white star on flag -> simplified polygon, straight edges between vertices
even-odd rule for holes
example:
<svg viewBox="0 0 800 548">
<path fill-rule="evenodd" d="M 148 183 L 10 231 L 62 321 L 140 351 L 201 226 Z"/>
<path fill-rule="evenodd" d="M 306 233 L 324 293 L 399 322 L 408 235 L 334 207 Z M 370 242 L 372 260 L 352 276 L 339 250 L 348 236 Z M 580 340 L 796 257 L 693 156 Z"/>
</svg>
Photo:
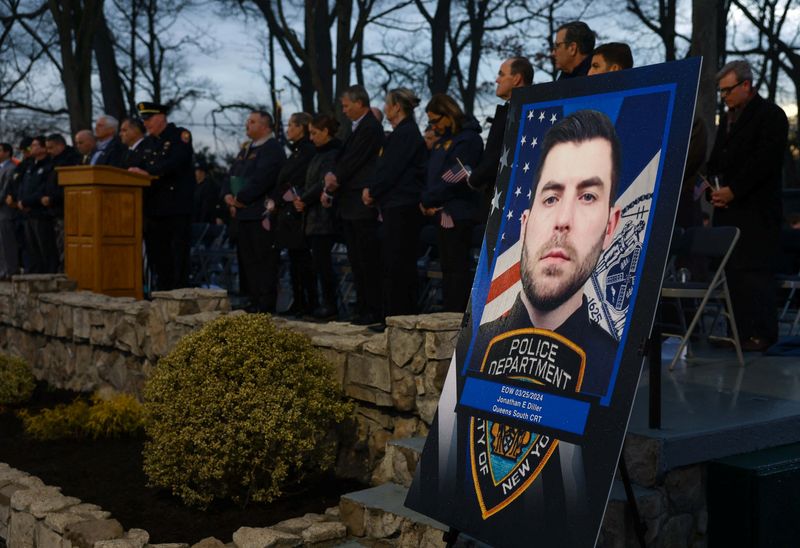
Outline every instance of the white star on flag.
<svg viewBox="0 0 800 548">
<path fill-rule="evenodd" d="M 509 210 L 508 214 L 507 215 L 507 219 L 509 220 L 513 218 L 513 211 Z"/>
<path fill-rule="evenodd" d="M 539 115 L 538 119 L 541 123 L 545 118 L 545 114 L 543 110 Z"/>
<path fill-rule="evenodd" d="M 532 110 L 531 109 L 528 113 L 527 119 L 530 120 L 532 119 L 534 115 L 534 111 Z"/>
<path fill-rule="evenodd" d="M 530 167 L 529 163 L 525 163 L 523 168 L 523 172 L 526 173 L 529 171 Z"/>
<path fill-rule="evenodd" d="M 495 189 L 495 193 L 493 198 L 491 202 L 491 213 L 495 212 L 494 211 L 494 210 L 499 209 L 499 205 L 501 193 L 499 190 Z"/>
<path fill-rule="evenodd" d="M 522 192 L 520 187 L 517 187 L 515 193 L 513 194 L 518 197 Z"/>
<path fill-rule="evenodd" d="M 501 240 L 505 240 L 505 234 L 504 232 L 501 236 Z"/>
<path fill-rule="evenodd" d="M 550 119 L 551 124 L 555 123 L 555 122 L 557 118 L 555 113 L 553 113 Z"/>
<path fill-rule="evenodd" d="M 529 200 L 531 198 L 531 194 L 532 194 L 531 190 L 528 190 L 528 192 L 526 196 Z"/>
<path fill-rule="evenodd" d="M 534 137 L 531 143 L 531 147 L 534 148 L 538 143 L 538 138 Z"/>
<path fill-rule="evenodd" d="M 525 145 L 526 143 L 526 136 L 523 135 L 523 136 L 521 140 L 521 145 Z"/>
</svg>

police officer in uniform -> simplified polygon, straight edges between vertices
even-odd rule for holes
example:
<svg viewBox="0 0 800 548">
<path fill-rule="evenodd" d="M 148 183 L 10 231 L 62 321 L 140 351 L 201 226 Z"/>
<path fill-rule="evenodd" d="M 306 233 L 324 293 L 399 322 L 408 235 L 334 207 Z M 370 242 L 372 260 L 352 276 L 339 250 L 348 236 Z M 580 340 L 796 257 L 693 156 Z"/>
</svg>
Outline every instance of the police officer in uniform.
<svg viewBox="0 0 800 548">
<path fill-rule="evenodd" d="M 222 195 L 238 227 L 237 253 L 243 290 L 251 300 L 247 311 L 256 313 L 275 312 L 277 293 L 279 251 L 275 244 L 274 219 L 270 219 L 265 203 L 270 197 L 278 182 L 278 176 L 286 158 L 283 147 L 275 137 L 273 120 L 270 114 L 262 110 L 250 112 L 246 122 L 246 133 L 250 140 L 244 143 L 230 170 L 230 179 L 223 185 Z"/>
<path fill-rule="evenodd" d="M 611 245 L 620 216 L 620 208 L 615 203 L 620 167 L 620 145 L 613 125 L 606 115 L 596 111 L 580 110 L 561 120 L 547 132 L 542 147 L 541 160 L 529 209 L 522 213 L 521 235 L 522 247 L 520 269 L 522 290 L 506 316 L 480 327 L 475 355 L 486 356 L 488 364 L 497 356 L 506 354 L 506 348 L 490 342 L 500 335 L 527 332 L 558 340 L 567 339 L 571 344 L 555 344 L 580 348 L 586 364 L 579 391 L 602 396 L 607 389 L 618 345 L 616 339 L 590 318 L 587 299 L 582 292 L 603 251 Z"/>
<path fill-rule="evenodd" d="M 128 171 L 155 176 L 147 193 L 145 212 L 145 239 L 148 261 L 156 277 L 154 287 L 159 290 L 169 290 L 188 285 L 189 260 L 194 181 L 192 135 L 189 131 L 167 121 L 167 107 L 158 103 L 142 102 L 136 106 L 149 136 L 142 142 L 144 160 L 139 167 L 130 167 Z"/>
</svg>

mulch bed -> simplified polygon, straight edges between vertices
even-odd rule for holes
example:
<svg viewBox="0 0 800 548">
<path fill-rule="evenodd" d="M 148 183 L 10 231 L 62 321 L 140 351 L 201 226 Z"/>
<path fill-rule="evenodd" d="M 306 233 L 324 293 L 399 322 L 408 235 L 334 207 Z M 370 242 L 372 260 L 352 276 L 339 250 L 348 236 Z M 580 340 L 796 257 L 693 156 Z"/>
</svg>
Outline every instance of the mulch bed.
<svg viewBox="0 0 800 548">
<path fill-rule="evenodd" d="M 99 505 L 121 523 L 125 529 L 138 528 L 149 531 L 151 543 L 196 542 L 211 535 L 225 542 L 231 542 L 233 532 L 242 526 L 263 527 L 309 512 L 322 513 L 326 507 L 338 505 L 339 495 L 365 487 L 358 482 L 336 478 L 331 474 L 311 480 L 269 504 L 252 504 L 243 509 L 231 503 L 216 503 L 205 511 L 188 508 L 166 490 L 146 487 L 146 477 L 142 470 L 142 455 L 143 437 L 101 440 L 65 440 L 41 442 L 26 438 L 20 420 L 10 411 L 0 412 L 0 461 L 40 478 L 48 485 L 59 486 L 63 494 L 76 497 L 85 502 Z M 73 401 L 77 394 L 61 390 L 47 390 L 40 385 L 26 408 L 32 411 Z"/>
</svg>

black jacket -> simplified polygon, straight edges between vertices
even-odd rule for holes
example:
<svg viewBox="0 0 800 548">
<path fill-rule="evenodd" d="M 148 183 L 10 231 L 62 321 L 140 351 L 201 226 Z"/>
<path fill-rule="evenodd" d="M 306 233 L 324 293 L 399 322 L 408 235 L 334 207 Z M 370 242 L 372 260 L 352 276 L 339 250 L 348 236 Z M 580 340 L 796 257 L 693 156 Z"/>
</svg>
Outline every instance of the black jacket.
<svg viewBox="0 0 800 548">
<path fill-rule="evenodd" d="M 569 340 L 585 354 L 585 363 L 582 377 L 573 373 L 572 381 L 581 380 L 579 393 L 601 396 L 606 393 L 616 357 L 618 342 L 597 323 L 590 319 L 587 300 L 584 296 L 580 307 L 552 332 Z M 509 312 L 498 319 L 481 326 L 473 349 L 473 359 L 482 360 L 490 346 L 490 341 L 501 334 L 523 329 L 535 328 L 528 312 L 520 296 L 518 296 Z M 470 364 L 470 369 L 480 369 L 480 363 L 474 362 Z M 574 386 L 568 391 L 577 391 Z"/>
<path fill-rule="evenodd" d="M 192 215 L 193 197 L 195 181 L 193 163 L 193 150 L 191 132 L 170 122 L 159 136 L 149 136 L 138 146 L 143 148 L 144 162 L 140 167 L 152 175 L 157 176 L 146 193 L 145 206 L 145 215 L 150 217 L 187 216 Z"/>
<path fill-rule="evenodd" d="M 471 174 L 469 181 L 469 185 L 483 194 L 483 206 L 481 210 L 481 216 L 483 220 L 488 216 L 489 206 L 494 194 L 496 180 L 499 163 L 501 157 L 508 110 L 508 102 L 496 107 L 491 127 L 485 143 L 485 147 L 480 161 Z"/>
<path fill-rule="evenodd" d="M 220 187 L 212 178 L 206 177 L 202 183 L 196 183 L 193 198 L 193 207 L 192 222 L 199 223 L 214 223 L 216 218 L 222 218 L 221 210 L 222 206 L 220 195 Z"/>
<path fill-rule="evenodd" d="M 53 168 L 52 160 L 50 157 L 46 157 L 39 161 L 34 161 L 25 172 L 18 190 L 18 200 L 22 202 L 23 207 L 31 209 L 26 214 L 30 217 L 43 217 L 49 214 L 45 207 L 42 204 L 40 199 L 46 195 L 47 183 Z"/>
<path fill-rule="evenodd" d="M 144 139 L 134 150 L 126 147 L 121 156 L 120 167 L 124 169 L 127 169 L 131 167 L 143 167 L 145 156 Z"/>
<path fill-rule="evenodd" d="M 276 138 L 270 137 L 267 141 L 257 146 L 252 146 L 252 142 L 245 143 L 236 158 L 230 170 L 230 176 L 244 178 L 244 186 L 235 194 L 235 198 L 246 206 L 236 211 L 236 219 L 244 221 L 260 220 L 265 212 L 264 201 L 271 196 L 277 184 L 278 176 L 286 157 L 284 150 Z M 232 194 L 231 181 L 227 180 L 223 186 L 222 195 Z"/>
<path fill-rule="evenodd" d="M 114 136 L 99 155 L 94 165 L 107 165 L 115 167 L 123 167 L 122 161 L 126 148 L 122 143 L 118 136 Z"/>
<path fill-rule="evenodd" d="M 399 123 L 392 133 L 385 140 L 369 184 L 370 194 L 380 208 L 384 209 L 412 204 L 418 204 L 425 185 L 427 151 L 424 140 L 413 117 L 407 117 Z"/>
<path fill-rule="evenodd" d="M 62 153 L 52 158 L 52 170 L 48 179 L 45 190 L 45 195 L 50 197 L 51 203 L 49 209 L 52 214 L 57 217 L 63 217 L 64 213 L 64 188 L 58 185 L 58 174 L 55 168 L 60 167 L 75 166 L 80 164 L 81 156 L 74 148 L 67 146 Z"/>
<path fill-rule="evenodd" d="M 335 138 L 321 147 L 316 148 L 316 153 L 309 163 L 304 188 L 301 194 L 301 199 L 305 205 L 304 215 L 305 219 L 305 235 L 328 235 L 336 233 L 335 212 L 338 205 L 336 199 L 332 208 L 323 208 L 320 201 L 320 197 L 324 186 L 323 176 L 332 169 L 341 146 L 341 142 Z"/>
<path fill-rule="evenodd" d="M 383 129 L 375 117 L 368 111 L 358 125 L 355 131 L 350 133 L 345 140 L 337 158 L 333 172 L 336 176 L 339 186 L 336 192 L 340 217 L 346 220 L 354 220 L 373 219 L 377 217 L 376 208 L 370 208 L 364 205 L 362 199 L 362 189 L 367 186 L 384 139 Z"/>
<path fill-rule="evenodd" d="M 561 71 L 558 80 L 562 80 L 574 78 L 588 75 L 588 73 L 591 67 L 591 61 L 593 56 L 591 52 L 584 59 L 572 72 L 568 73 Z"/>
<path fill-rule="evenodd" d="M 308 138 L 304 138 L 291 145 L 291 153 L 281 169 L 273 198 L 277 206 L 274 216 L 276 220 L 276 241 L 279 247 L 290 249 L 300 248 L 304 246 L 303 214 L 296 210 L 293 203 L 283 201 L 283 195 L 292 188 L 301 196 L 306 183 L 306 174 L 311 160 L 317 151 L 314 146 Z"/>
<path fill-rule="evenodd" d="M 733 268 L 763 268 L 777 251 L 779 234 L 782 217 L 781 193 L 783 160 L 787 145 L 788 123 L 786 115 L 780 107 L 756 95 L 749 102 L 728 132 L 728 114 L 723 115 L 720 121 L 714 146 L 708 162 L 709 176 L 719 176 L 720 186 L 729 186 L 735 197 L 726 208 L 714 208 L 713 221 L 715 226 L 735 226 L 741 229 L 741 235 L 729 264 Z"/>
<path fill-rule="evenodd" d="M 461 131 L 455 135 L 446 134 L 438 140 L 431 151 L 427 172 L 427 185 L 422 197 L 422 202 L 425 207 L 441 207 L 456 220 L 479 220 L 480 195 L 470 188 L 466 182 L 450 183 L 445 182 L 442 177 L 446 171 L 460 168 L 458 161 L 466 167 L 478 165 L 482 157 L 483 144 L 479 135 L 480 127 L 475 119 L 468 119 Z"/>
</svg>

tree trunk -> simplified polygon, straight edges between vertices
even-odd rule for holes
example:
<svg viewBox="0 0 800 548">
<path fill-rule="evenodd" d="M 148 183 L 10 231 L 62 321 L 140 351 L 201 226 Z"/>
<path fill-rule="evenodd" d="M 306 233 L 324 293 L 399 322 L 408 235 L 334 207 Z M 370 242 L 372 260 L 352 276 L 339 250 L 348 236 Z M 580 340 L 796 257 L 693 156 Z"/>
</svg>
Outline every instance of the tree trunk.
<svg viewBox="0 0 800 548">
<path fill-rule="evenodd" d="M 351 41 L 351 22 L 353 10 L 353 0 L 341 0 L 336 2 L 337 31 L 336 46 L 336 56 L 335 89 L 336 97 L 341 96 L 345 89 L 350 86 L 350 77 L 351 65 L 353 54 L 353 45 Z M 332 102 L 331 107 L 332 111 L 340 113 L 340 107 Z M 343 122 L 343 117 L 339 117 Z"/>
<path fill-rule="evenodd" d="M 122 120 L 127 114 L 126 102 L 123 95 L 121 78 L 115 55 L 112 38 L 104 15 L 101 11 L 93 44 L 95 57 L 99 74 L 105 113 Z"/>
<path fill-rule="evenodd" d="M 720 13 L 718 4 L 724 1 L 710 2 L 706 0 L 693 0 L 692 23 L 692 32 L 690 52 L 690 56 L 703 56 L 703 63 L 700 75 L 700 81 L 696 107 L 696 115 L 702 119 L 708 129 L 709 147 L 713 145 L 715 122 L 715 117 L 717 106 L 716 81 L 715 76 L 718 69 L 720 56 L 724 53 L 724 48 L 720 52 L 718 31 L 720 26 L 717 18 Z"/>
<path fill-rule="evenodd" d="M 450 12 L 451 0 L 439 0 L 436 9 L 431 26 L 432 37 L 431 42 L 431 62 L 430 88 L 431 94 L 442 93 L 447 93 L 449 85 L 449 79 L 447 75 L 447 70 L 448 66 L 446 58 L 447 37 L 450 27 Z"/>
<path fill-rule="evenodd" d="M 99 13 L 103 8 L 103 0 L 48 0 L 48 5 L 57 28 L 62 62 L 61 78 L 64 88 L 72 133 L 91 127 L 92 117 L 91 75 L 92 69 L 92 46 Z"/>
</svg>

